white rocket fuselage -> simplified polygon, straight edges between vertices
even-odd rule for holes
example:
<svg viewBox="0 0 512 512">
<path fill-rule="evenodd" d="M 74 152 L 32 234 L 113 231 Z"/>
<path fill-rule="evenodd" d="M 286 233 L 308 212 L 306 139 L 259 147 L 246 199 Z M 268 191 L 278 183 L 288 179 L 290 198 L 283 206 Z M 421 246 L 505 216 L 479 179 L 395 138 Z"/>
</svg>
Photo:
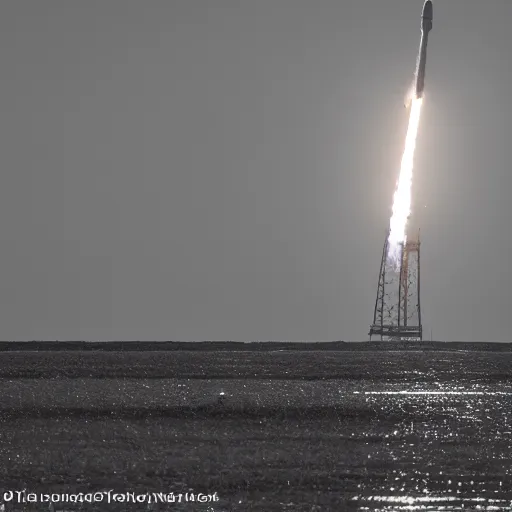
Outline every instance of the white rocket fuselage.
<svg viewBox="0 0 512 512">
<path fill-rule="evenodd" d="M 415 77 L 415 97 L 420 99 L 423 95 L 425 78 L 425 72 L 427 51 L 428 37 L 429 32 L 432 28 L 433 9 L 431 0 L 427 0 L 423 6 L 422 17 L 422 23 L 421 28 L 422 32 L 421 37 Z"/>
</svg>

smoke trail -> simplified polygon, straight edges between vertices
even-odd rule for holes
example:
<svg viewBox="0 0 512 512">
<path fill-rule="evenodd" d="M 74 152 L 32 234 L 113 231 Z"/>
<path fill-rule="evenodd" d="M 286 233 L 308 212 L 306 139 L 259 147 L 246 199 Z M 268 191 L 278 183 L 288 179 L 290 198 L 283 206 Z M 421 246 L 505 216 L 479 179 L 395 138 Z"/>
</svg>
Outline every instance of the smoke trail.
<svg viewBox="0 0 512 512">
<path fill-rule="evenodd" d="M 411 106 L 410 115 L 404 150 L 399 177 L 393 200 L 392 215 L 390 220 L 389 247 L 388 257 L 397 262 L 400 257 L 400 244 L 406 242 L 406 233 L 407 223 L 411 210 L 411 196 L 414 154 L 422 104 L 422 98 L 413 98 Z"/>
</svg>

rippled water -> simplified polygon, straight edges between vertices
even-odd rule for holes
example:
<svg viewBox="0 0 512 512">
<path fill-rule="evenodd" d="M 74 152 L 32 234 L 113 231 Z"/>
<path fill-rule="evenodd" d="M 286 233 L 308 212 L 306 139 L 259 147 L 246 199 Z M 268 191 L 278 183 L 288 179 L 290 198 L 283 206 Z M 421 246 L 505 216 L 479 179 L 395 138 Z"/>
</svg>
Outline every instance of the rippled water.
<svg viewBox="0 0 512 512">
<path fill-rule="evenodd" d="M 511 434 L 512 394 L 507 384 L 487 386 L 477 385 L 459 386 L 454 378 L 454 383 L 446 383 L 438 389 L 420 383 L 388 385 L 389 389 L 376 391 L 368 389 L 361 392 L 367 405 L 377 411 L 383 418 L 382 424 L 368 429 L 366 436 L 378 441 L 369 444 L 368 458 L 388 469 L 379 484 L 370 469 L 368 479 L 360 484 L 361 492 L 352 498 L 361 510 L 511 510 L 512 489 L 510 476 L 512 469 Z M 385 420 L 386 415 L 393 419 Z"/>
<path fill-rule="evenodd" d="M 67 485 L 88 479 L 97 486 L 142 486 L 177 490 L 177 481 L 194 488 L 209 483 L 204 490 L 217 491 L 222 501 L 206 510 L 303 511 L 512 510 L 512 386 L 510 353 L 435 352 L 278 352 L 261 354 L 224 352 L 196 354 L 132 354 L 116 367 L 116 378 L 110 378 L 103 356 L 96 354 L 59 356 L 60 379 L 50 379 L 48 356 L 38 367 L 37 356 L 29 355 L 26 364 L 15 355 L 8 376 L 3 376 L 0 403 L 3 466 L 0 470 L 2 480 L 21 474 L 27 487 L 39 485 L 40 475 L 45 472 L 61 475 L 47 485 Z M 39 372 L 37 379 L 27 378 L 27 368 Z M 36 445 L 25 441 L 38 438 Z"/>
</svg>

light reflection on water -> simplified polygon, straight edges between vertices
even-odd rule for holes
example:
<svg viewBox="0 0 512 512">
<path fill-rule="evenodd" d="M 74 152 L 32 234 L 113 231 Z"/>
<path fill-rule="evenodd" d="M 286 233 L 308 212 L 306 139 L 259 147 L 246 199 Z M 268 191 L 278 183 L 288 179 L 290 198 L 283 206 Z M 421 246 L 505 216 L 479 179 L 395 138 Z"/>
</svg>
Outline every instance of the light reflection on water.
<svg viewBox="0 0 512 512">
<path fill-rule="evenodd" d="M 496 395 L 511 395 L 512 393 L 508 392 L 501 392 L 479 391 L 431 391 L 424 390 L 420 391 L 400 390 L 402 391 L 365 391 L 364 394 L 367 395 L 487 395 L 491 396 Z M 354 394 L 359 394 L 359 392 L 355 390 Z"/>
<path fill-rule="evenodd" d="M 418 510 L 455 511 L 481 510 L 512 511 L 512 486 L 509 480 L 512 469 L 512 430 L 510 409 L 512 392 L 507 385 L 500 385 L 501 390 L 480 384 L 455 385 L 432 383 L 408 383 L 406 390 L 403 385 L 390 383 L 383 389 L 362 389 L 352 393 L 359 396 L 382 417 L 389 415 L 390 421 L 386 427 L 386 420 L 361 436 L 375 440 L 376 435 L 381 437 L 383 442 L 368 442 L 368 458 L 373 464 L 368 470 L 372 482 L 363 482 L 357 486 L 361 492 L 351 499 L 357 503 L 357 510 L 382 511 Z M 387 466 L 388 470 L 378 484 L 374 476 Z"/>
<path fill-rule="evenodd" d="M 1 430 L 3 459 L 37 482 L 63 464 L 55 479 L 63 482 L 68 472 L 74 485 L 75 470 L 66 466 L 79 461 L 109 483 L 114 473 L 122 489 L 131 482 L 160 486 L 162 482 L 193 487 L 209 481 L 225 502 L 219 510 L 266 512 L 282 510 L 335 512 L 422 510 L 472 511 L 479 510 L 512 511 L 512 353 L 474 353 L 405 351 L 333 352 L 328 351 L 263 353 L 226 351 L 191 354 L 137 354 L 132 370 L 123 377 L 73 377 L 85 356 L 67 360 L 62 378 L 3 378 L 0 411 L 28 412 L 33 421 L 7 420 Z M 77 406 L 94 419 L 64 418 L 59 411 L 76 410 Z M 95 411 L 120 411 L 120 417 L 95 418 Z M 24 353 L 19 375 L 30 375 Z M 123 415 L 135 408 L 143 412 L 144 418 Z M 58 367 L 54 358 L 45 369 L 54 375 Z M 101 354 L 100 370 L 112 361 Z M 30 442 L 35 434 L 44 436 L 39 444 Z M 92 447 L 97 447 L 101 456 L 90 458 Z M 149 362 L 156 367 L 161 378 L 151 373 Z M 38 418 L 40 411 L 54 411 L 47 417 Z M 61 439 L 65 450 L 54 451 Z M 4 464 L 4 477 L 11 468 Z"/>
<path fill-rule="evenodd" d="M 470 498 L 464 498 L 452 496 L 436 496 L 422 497 L 400 496 L 372 496 L 364 498 L 357 496 L 352 500 L 366 502 L 366 504 L 359 507 L 358 510 L 370 510 L 374 512 L 383 511 L 406 511 L 425 510 L 448 511 L 464 511 L 478 510 L 499 511 L 510 510 L 512 505 L 512 501 L 502 499 Z M 376 507 L 369 504 L 374 502 L 380 503 Z"/>
</svg>

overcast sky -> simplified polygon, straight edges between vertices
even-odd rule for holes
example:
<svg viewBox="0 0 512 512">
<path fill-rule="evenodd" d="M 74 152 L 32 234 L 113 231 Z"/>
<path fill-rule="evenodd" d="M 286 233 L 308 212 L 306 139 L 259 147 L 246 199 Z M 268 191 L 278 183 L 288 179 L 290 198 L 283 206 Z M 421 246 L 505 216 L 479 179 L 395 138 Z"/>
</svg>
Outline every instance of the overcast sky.
<svg viewBox="0 0 512 512">
<path fill-rule="evenodd" d="M 0 339 L 207 340 L 365 340 L 372 319 L 381 253 L 402 152 L 408 115 L 402 101 L 412 79 L 420 35 L 421 0 L 11 0 L 3 3 L 0 21 L 0 155 L 1 169 L 0 206 Z M 511 34 L 512 4 L 509 0 L 434 0 L 434 20 L 429 42 L 424 107 L 419 131 L 414 180 L 415 216 L 422 232 L 422 303 L 425 336 L 448 340 L 508 340 L 512 297 L 512 165 Z"/>
</svg>

